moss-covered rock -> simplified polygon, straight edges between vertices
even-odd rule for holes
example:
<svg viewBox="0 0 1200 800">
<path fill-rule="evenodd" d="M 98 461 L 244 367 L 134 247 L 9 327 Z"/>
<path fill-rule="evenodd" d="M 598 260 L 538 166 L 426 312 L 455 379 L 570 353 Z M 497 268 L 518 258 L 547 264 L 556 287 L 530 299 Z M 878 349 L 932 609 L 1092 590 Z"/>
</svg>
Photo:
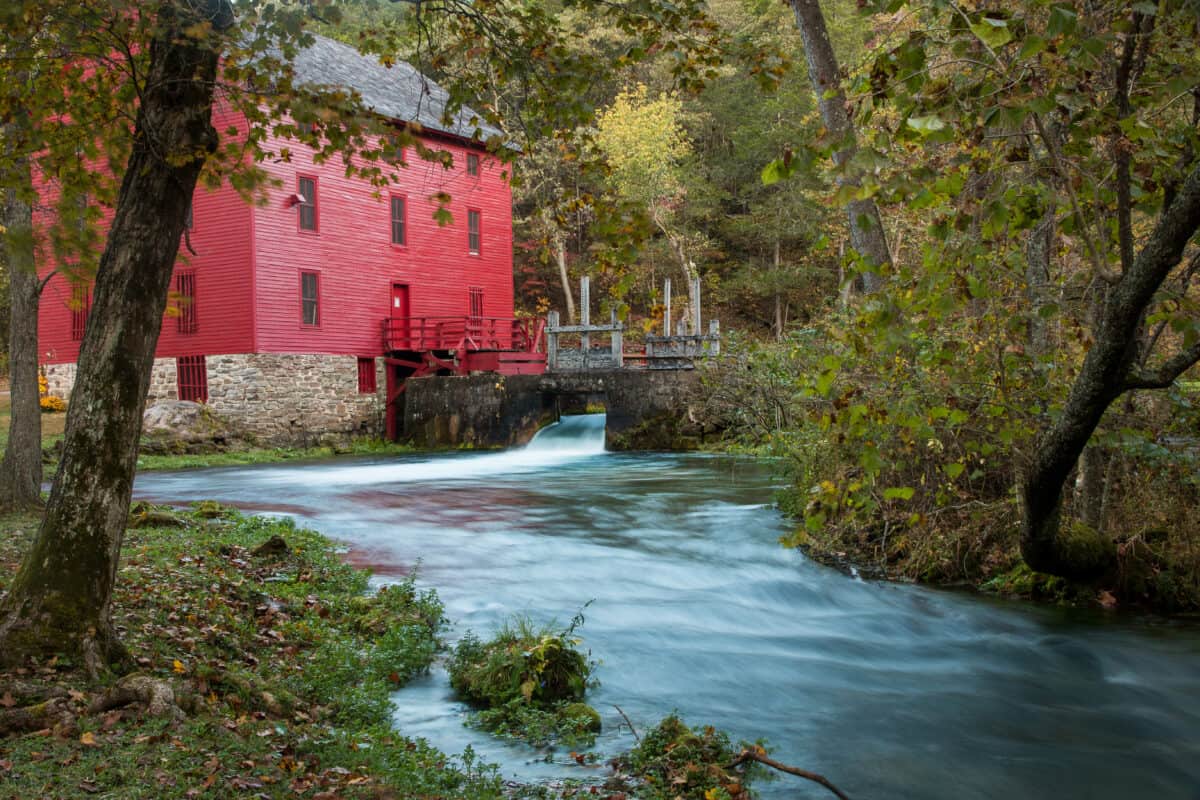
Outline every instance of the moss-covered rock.
<svg viewBox="0 0 1200 800">
<path fill-rule="evenodd" d="M 601 724 L 599 713 L 582 701 L 587 689 L 595 684 L 592 675 L 594 665 L 577 647 L 579 640 L 573 637 L 574 625 L 564 631 L 556 632 L 548 628 L 536 628 L 527 619 L 517 619 L 503 628 L 494 638 L 485 643 L 470 632 L 458 643 L 447 664 L 451 685 L 459 697 L 481 709 L 470 717 L 474 726 L 494 734 L 540 746 L 561 742 L 573 746 L 590 746 Z"/>
<path fill-rule="evenodd" d="M 452 686 L 461 699 L 481 707 L 497 707 L 519 698 L 534 704 L 547 705 L 565 701 L 576 701 L 584 698 L 591 676 L 592 665 L 575 646 L 579 642 L 566 632 L 556 633 L 548 629 L 536 629 L 526 620 L 519 620 L 507 625 L 492 639 L 485 643 L 469 632 L 460 642 L 447 664 Z"/>
<path fill-rule="evenodd" d="M 580 702 L 565 704 L 561 710 L 561 716 L 572 723 L 581 730 L 593 732 L 599 732 L 602 727 L 601 716 L 597 710 L 588 704 Z"/>
<path fill-rule="evenodd" d="M 1113 540 L 1080 521 L 1074 521 L 1060 529 L 1056 543 L 1059 560 L 1068 567 L 1071 575 L 1083 577 L 1098 577 L 1109 572 L 1115 567 L 1117 559 L 1116 545 Z"/>
</svg>

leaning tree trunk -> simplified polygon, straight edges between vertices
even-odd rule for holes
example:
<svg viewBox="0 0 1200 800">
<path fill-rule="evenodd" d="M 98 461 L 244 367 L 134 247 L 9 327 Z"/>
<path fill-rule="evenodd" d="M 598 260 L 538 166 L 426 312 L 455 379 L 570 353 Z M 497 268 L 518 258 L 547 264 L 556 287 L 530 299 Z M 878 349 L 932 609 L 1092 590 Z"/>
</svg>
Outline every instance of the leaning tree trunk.
<svg viewBox="0 0 1200 800">
<path fill-rule="evenodd" d="M 78 374 L 67 419 L 63 458 L 53 485 L 43 523 L 0 608 L 0 660 L 12 662 L 31 654 L 66 651 L 79 653 L 92 673 L 120 652 L 111 624 L 111 597 L 129 506 L 144 404 L 171 276 L 188 207 L 201 168 L 218 143 L 210 116 L 219 54 L 213 36 L 233 23 L 229 0 L 206 0 L 189 4 L 160 3 L 135 125 L 134 142 L 118 197 L 116 210 L 96 277 L 92 311 L 80 352 Z"/>
<path fill-rule="evenodd" d="M 1165 386 L 1200 358 L 1200 347 L 1194 347 L 1168 360 L 1158 372 L 1145 377 L 1130 375 L 1138 355 L 1139 334 L 1144 313 L 1161 285 L 1181 259 L 1185 247 L 1200 227 L 1200 167 L 1193 169 L 1159 219 L 1143 248 L 1111 289 L 1104 305 L 1099 311 L 1094 341 L 1072 386 L 1061 414 L 1039 438 L 1021 488 L 1022 514 L 1022 555 L 1032 569 L 1071 578 L 1090 578 L 1112 567 L 1115 555 L 1110 543 L 1097 536 L 1088 538 L 1078 531 L 1065 533 L 1060 529 L 1063 486 L 1110 403 L 1130 388 Z"/>
<path fill-rule="evenodd" d="M 35 270 L 31 204 L 11 187 L 5 194 L 0 221 L 6 231 L 0 239 L 0 248 L 9 273 L 10 287 L 9 349 L 11 413 L 8 442 L 0 468 L 0 507 L 23 510 L 40 507 L 42 472 L 41 429 L 38 377 L 38 310 L 41 285 Z M 10 156 L 8 168 L 19 172 L 20 183 L 32 187 L 28 158 Z M 4 138 L 6 146 L 14 141 L 14 125 L 5 125 Z"/>
<path fill-rule="evenodd" d="M 790 0 L 803 43 L 808 70 L 824 125 L 839 148 L 833 155 L 834 164 L 841 167 L 853 158 L 857 148 L 855 131 L 846 108 L 846 99 L 841 87 L 840 71 L 818 0 Z M 891 262 L 890 253 L 878 209 L 873 199 L 848 201 L 846 209 L 853 249 L 873 267 L 880 267 Z M 875 272 L 864 272 L 862 276 L 862 288 L 867 294 L 876 291 L 882 282 Z M 838 179 L 839 184 L 857 186 L 860 180 L 852 173 L 844 172 Z"/>
<path fill-rule="evenodd" d="M 555 249 L 555 256 L 563 289 L 569 324 L 575 325 L 576 314 L 572 288 L 567 267 L 565 242 L 561 233 L 556 231 L 553 235 L 553 242 Z"/>
</svg>

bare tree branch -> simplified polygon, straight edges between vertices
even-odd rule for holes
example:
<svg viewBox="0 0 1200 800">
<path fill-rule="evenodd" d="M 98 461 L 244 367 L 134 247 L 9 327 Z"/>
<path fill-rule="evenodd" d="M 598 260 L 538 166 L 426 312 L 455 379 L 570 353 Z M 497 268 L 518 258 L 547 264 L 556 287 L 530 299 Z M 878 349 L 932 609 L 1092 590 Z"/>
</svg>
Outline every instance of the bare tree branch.
<svg viewBox="0 0 1200 800">
<path fill-rule="evenodd" d="M 734 761 L 724 767 L 725 770 L 731 769 L 748 761 L 758 762 L 777 770 L 820 784 L 842 800 L 850 800 L 846 795 L 824 776 L 810 771 L 784 764 L 768 757 L 758 749 L 745 748 Z"/>
</svg>

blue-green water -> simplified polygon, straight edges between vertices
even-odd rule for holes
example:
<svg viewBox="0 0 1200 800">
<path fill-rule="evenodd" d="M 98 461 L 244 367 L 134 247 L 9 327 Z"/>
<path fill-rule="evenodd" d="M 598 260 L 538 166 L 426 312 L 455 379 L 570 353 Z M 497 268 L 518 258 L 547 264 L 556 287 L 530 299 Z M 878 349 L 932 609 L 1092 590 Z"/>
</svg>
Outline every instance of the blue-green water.
<svg viewBox="0 0 1200 800">
<path fill-rule="evenodd" d="M 420 562 L 420 582 L 437 588 L 456 624 L 452 637 L 470 628 L 485 637 L 513 612 L 564 623 L 590 599 L 581 635 L 598 660 L 601 685 L 589 698 L 605 718 L 598 750 L 610 755 L 634 744 L 613 704 L 643 729 L 674 709 L 690 721 L 715 724 L 745 739 L 768 738 L 779 760 L 823 773 L 857 800 L 1006 798 L 1200 800 L 1200 627 L 1003 602 L 903 585 L 863 582 L 811 562 L 776 542 L 787 526 L 773 506 L 771 473 L 746 461 L 677 454 L 613 454 L 602 452 L 603 416 L 569 418 L 522 450 L 145 474 L 137 480 L 137 495 L 170 502 L 213 498 L 257 511 L 289 514 L 349 544 L 354 560 L 373 565 L 381 582 L 405 574 Z M 462 726 L 465 709 L 451 697 L 444 672 L 436 672 L 395 694 L 397 727 L 454 753 L 469 744 L 515 779 L 593 777 L 604 772 L 493 739 Z M 827 798 L 825 789 L 787 777 L 763 786 L 765 797 Z"/>
</svg>

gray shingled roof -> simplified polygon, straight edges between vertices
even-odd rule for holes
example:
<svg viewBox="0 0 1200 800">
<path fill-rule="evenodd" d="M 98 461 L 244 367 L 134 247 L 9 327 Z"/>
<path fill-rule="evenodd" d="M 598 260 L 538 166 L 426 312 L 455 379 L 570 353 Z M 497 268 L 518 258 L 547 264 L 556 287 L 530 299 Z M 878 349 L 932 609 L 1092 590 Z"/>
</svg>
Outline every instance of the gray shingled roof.
<svg viewBox="0 0 1200 800">
<path fill-rule="evenodd" d="M 317 34 L 314 43 L 297 54 L 293 63 L 298 83 L 352 89 L 358 92 L 366 106 L 377 113 L 399 121 L 420 123 L 424 128 L 448 133 L 469 139 L 474 138 L 478 128 L 480 139 L 504 135 L 500 130 L 485 123 L 477 113 L 466 107 L 461 109 L 449 126 L 442 119 L 448 100 L 448 92 L 405 62 L 397 61 L 390 67 L 384 66 L 376 56 L 362 54 L 352 47 Z"/>
</svg>

